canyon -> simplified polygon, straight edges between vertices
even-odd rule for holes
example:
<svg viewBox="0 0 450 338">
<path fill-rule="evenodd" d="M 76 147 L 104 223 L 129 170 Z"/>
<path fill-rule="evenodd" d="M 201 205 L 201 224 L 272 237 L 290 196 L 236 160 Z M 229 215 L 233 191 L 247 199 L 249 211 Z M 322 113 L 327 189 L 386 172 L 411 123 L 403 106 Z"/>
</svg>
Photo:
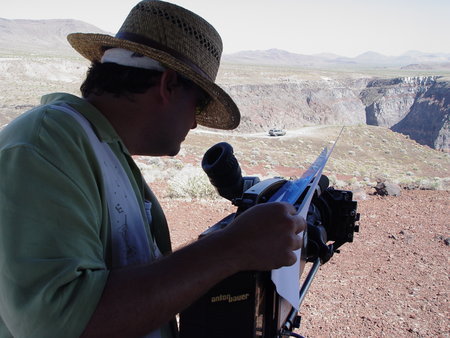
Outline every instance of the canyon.
<svg viewBox="0 0 450 338">
<path fill-rule="evenodd" d="M 240 108 L 242 115 L 242 123 L 235 133 L 266 132 L 273 127 L 291 130 L 311 125 L 371 125 L 389 128 L 405 135 L 419 143 L 444 152 L 450 152 L 450 125 L 449 121 L 450 103 L 450 55 L 444 54 L 431 55 L 412 51 L 398 57 L 387 57 L 370 51 L 352 59 L 331 55 L 301 55 L 275 49 L 264 51 L 247 51 L 223 56 L 217 82 L 228 91 Z M 65 38 L 68 33 L 76 31 L 106 33 L 92 25 L 74 20 L 10 20 L 0 18 L 0 78 L 2 85 L 0 112 L 0 126 L 21 112 L 21 108 L 37 105 L 36 96 L 44 95 L 43 88 L 56 88 L 78 94 L 78 85 L 82 80 L 88 64 L 70 47 Z M 23 84 L 23 98 L 19 105 L 11 100 L 10 91 L 18 84 Z"/>
<path fill-rule="evenodd" d="M 364 124 L 385 127 L 408 136 L 419 143 L 444 152 L 450 152 L 450 83 L 437 76 L 411 76 L 388 78 L 373 78 L 369 77 L 353 78 L 339 74 L 337 78 L 323 77 L 308 80 L 279 78 L 277 83 L 261 84 L 246 84 L 228 85 L 226 89 L 236 101 L 242 112 L 243 118 L 237 132 L 259 132 L 268 130 L 273 127 L 288 129 L 296 129 L 306 125 L 355 125 Z"/>
</svg>

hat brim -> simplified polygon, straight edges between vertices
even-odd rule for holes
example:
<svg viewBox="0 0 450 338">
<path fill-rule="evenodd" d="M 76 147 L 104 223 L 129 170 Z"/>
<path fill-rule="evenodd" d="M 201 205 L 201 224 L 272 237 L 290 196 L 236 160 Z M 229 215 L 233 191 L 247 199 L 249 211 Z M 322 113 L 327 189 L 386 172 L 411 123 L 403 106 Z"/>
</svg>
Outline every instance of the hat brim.
<svg viewBox="0 0 450 338">
<path fill-rule="evenodd" d="M 203 112 L 197 116 L 197 123 L 206 127 L 227 130 L 235 129 L 240 124 L 240 113 L 238 108 L 230 96 L 221 88 L 212 81 L 199 74 L 185 63 L 168 53 L 148 46 L 127 40 L 118 38 L 103 34 L 85 33 L 73 33 L 68 35 L 67 39 L 73 48 L 84 57 L 92 62 L 100 62 L 106 48 L 124 48 L 136 52 L 154 59 L 158 61 L 165 66 L 178 72 L 191 80 L 198 85 L 210 95 L 211 101 Z"/>
</svg>

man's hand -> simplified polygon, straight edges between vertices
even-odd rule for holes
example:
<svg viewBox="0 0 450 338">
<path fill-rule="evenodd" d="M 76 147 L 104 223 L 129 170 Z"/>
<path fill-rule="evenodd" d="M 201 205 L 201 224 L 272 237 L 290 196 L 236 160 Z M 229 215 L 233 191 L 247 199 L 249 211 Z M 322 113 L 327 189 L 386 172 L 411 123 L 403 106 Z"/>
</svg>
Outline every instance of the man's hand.
<svg viewBox="0 0 450 338">
<path fill-rule="evenodd" d="M 227 236 L 230 243 L 230 248 L 235 257 L 238 266 L 237 270 L 270 270 L 278 268 L 282 266 L 288 266 L 296 263 L 296 256 L 294 252 L 302 247 L 303 241 L 303 237 L 300 233 L 306 229 L 306 222 L 302 217 L 298 216 L 295 207 L 286 203 L 274 202 L 256 205 L 244 212 L 225 228 L 222 235 Z"/>
<path fill-rule="evenodd" d="M 184 309 L 214 285 L 225 278 L 240 271 L 258 270 L 267 271 L 280 267 L 294 264 L 297 259 L 293 251 L 302 248 L 302 235 L 297 235 L 307 227 L 303 218 L 296 215 L 296 210 L 291 204 L 275 202 L 257 205 L 244 212 L 224 229 L 216 231 L 168 256 L 148 265 L 128 267 L 111 271 L 100 302 L 84 333 L 84 337 L 97 337 L 101 336 L 116 337 L 142 336 L 166 323 L 177 313 Z"/>
</svg>

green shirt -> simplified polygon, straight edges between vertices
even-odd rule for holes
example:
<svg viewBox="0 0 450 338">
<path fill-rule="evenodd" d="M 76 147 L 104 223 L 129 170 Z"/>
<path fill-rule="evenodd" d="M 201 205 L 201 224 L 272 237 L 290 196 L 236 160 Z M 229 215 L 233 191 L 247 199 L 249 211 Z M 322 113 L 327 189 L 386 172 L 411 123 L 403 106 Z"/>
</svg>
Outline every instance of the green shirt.
<svg viewBox="0 0 450 338">
<path fill-rule="evenodd" d="M 170 248 L 166 221 L 158 203 L 146 186 L 138 169 L 116 132 L 104 116 L 94 107 L 84 100 L 68 94 L 57 93 L 42 97 L 42 105 L 20 116 L 0 132 L 0 337 L 77 337 L 82 333 L 97 305 L 108 277 L 111 254 L 109 217 L 101 174 L 96 157 L 81 126 L 65 113 L 47 106 L 49 104 L 68 104 L 86 117 L 92 125 L 100 140 L 107 142 L 123 166 L 130 180 L 140 203 L 144 201 L 144 190 L 152 203 L 152 232 L 162 252 L 168 252 Z"/>
</svg>

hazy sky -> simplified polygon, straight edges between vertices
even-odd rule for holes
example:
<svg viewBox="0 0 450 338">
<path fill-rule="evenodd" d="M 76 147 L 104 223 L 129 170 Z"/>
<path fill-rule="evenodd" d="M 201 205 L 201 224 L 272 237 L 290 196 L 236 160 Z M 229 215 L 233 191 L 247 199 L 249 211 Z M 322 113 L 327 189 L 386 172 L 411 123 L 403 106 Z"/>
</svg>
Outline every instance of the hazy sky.
<svg viewBox="0 0 450 338">
<path fill-rule="evenodd" d="M 352 57 L 367 51 L 373 51 L 388 55 L 399 55 L 410 50 L 418 50 L 424 52 L 439 52 L 450 53 L 450 0 L 219 0 L 175 0 L 169 1 L 191 10 L 202 16 L 214 26 L 222 36 L 225 54 L 243 50 L 258 50 L 277 48 L 300 54 L 331 53 Z M 0 6 L 0 17 L 11 19 L 32 19 L 71 18 L 84 21 L 110 32 L 116 32 L 136 0 L 33 0 L 5 1 Z"/>
</svg>

